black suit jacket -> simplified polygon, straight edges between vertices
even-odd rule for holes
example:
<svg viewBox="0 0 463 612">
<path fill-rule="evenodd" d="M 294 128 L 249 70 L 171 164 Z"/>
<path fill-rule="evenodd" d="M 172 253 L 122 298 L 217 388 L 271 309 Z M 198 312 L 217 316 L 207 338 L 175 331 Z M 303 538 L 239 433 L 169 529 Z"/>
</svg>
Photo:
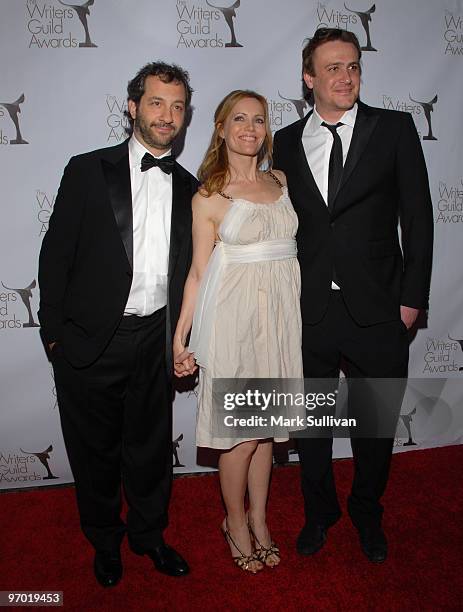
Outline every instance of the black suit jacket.
<svg viewBox="0 0 463 612">
<path fill-rule="evenodd" d="M 355 126 L 340 185 L 331 215 L 322 197 L 308 165 L 301 139 L 304 127 L 310 115 L 277 132 L 274 141 L 274 166 L 284 171 L 287 177 L 290 197 L 300 220 L 297 239 L 302 281 L 301 303 L 303 322 L 311 325 L 322 318 L 327 308 L 334 266 L 349 311 L 358 324 L 365 326 L 400 318 L 400 305 L 427 309 L 432 261 L 433 215 L 426 168 L 420 141 L 410 114 L 370 107 L 359 102 Z M 402 248 L 399 243 L 398 220 L 400 220 Z"/>
<path fill-rule="evenodd" d="M 122 317 L 127 302 L 132 280 L 133 244 L 132 203 L 129 163 L 128 140 L 119 145 L 73 157 L 65 169 L 49 224 L 49 228 L 43 240 L 39 264 L 40 306 L 39 315 L 44 341 L 48 343 L 55 341 L 60 345 L 65 357 L 76 367 L 84 367 L 95 361 L 104 350 Z M 170 369 L 172 360 L 172 336 L 180 310 L 184 284 L 191 260 L 191 199 L 197 189 L 197 180 L 176 162 L 172 180 L 173 194 L 169 260 L 166 344 L 166 359 Z"/>
</svg>

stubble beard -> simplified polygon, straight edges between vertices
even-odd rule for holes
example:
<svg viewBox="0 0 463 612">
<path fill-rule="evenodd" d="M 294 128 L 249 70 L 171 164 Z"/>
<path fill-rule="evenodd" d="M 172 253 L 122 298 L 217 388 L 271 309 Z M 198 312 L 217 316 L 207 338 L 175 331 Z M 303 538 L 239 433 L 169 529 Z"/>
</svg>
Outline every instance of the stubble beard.
<svg viewBox="0 0 463 612">
<path fill-rule="evenodd" d="M 151 125 L 144 121 L 141 117 L 137 116 L 134 121 L 134 127 L 147 145 L 156 149 L 166 151 L 170 149 L 178 131 L 173 127 L 171 134 L 167 135 L 163 138 L 157 137 L 151 132 Z"/>
</svg>

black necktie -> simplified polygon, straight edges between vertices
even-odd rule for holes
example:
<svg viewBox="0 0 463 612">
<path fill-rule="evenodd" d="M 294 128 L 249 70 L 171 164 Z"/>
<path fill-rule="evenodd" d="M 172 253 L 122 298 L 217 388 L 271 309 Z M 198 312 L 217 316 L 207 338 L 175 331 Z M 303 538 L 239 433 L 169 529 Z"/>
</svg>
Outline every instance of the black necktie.
<svg viewBox="0 0 463 612">
<path fill-rule="evenodd" d="M 140 168 L 142 173 L 148 170 L 153 167 L 158 167 L 167 174 L 171 174 L 175 163 L 175 158 L 171 155 L 160 158 L 156 158 L 149 153 L 145 153 L 141 161 L 141 164 Z"/>
<path fill-rule="evenodd" d="M 343 156 L 342 143 L 339 135 L 337 132 L 337 128 L 344 124 L 338 122 L 336 125 L 332 125 L 322 122 L 321 125 L 327 128 L 333 134 L 333 142 L 331 150 L 329 162 L 328 183 L 328 208 L 330 213 L 333 213 L 334 201 L 340 182 L 343 170 Z"/>
</svg>

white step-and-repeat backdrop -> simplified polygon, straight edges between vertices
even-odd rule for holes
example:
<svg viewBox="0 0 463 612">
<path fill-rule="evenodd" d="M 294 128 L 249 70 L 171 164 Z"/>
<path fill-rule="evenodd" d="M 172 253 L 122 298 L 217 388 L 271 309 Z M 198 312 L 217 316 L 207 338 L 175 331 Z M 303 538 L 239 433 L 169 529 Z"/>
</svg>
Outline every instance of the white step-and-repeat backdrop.
<svg viewBox="0 0 463 612">
<path fill-rule="evenodd" d="M 65 163 L 73 154 L 115 144 L 125 138 L 125 98 L 127 82 L 145 62 L 158 59 L 178 63 L 189 71 L 194 90 L 194 110 L 180 162 L 195 174 L 210 137 L 214 109 L 223 96 L 234 88 L 252 88 L 264 94 L 270 103 L 272 130 L 296 121 L 309 110 L 301 95 L 301 48 L 319 25 L 350 29 L 358 35 L 363 48 L 362 99 L 371 105 L 410 112 L 417 125 L 428 166 L 435 218 L 435 253 L 428 327 L 419 330 L 411 346 L 410 376 L 431 381 L 428 392 L 415 390 L 412 405 L 402 411 L 396 442 L 398 451 L 463 442 L 463 150 L 461 105 L 463 97 L 463 0 L 331 0 L 135 0 L 0 0 L 0 44 L 2 63 L 0 82 L 0 154 L 1 182 L 0 267 L 0 370 L 1 374 L 0 489 L 72 482 L 61 433 L 52 373 L 39 340 L 37 269 L 38 255 Z M 195 392 L 177 394 L 174 407 L 174 459 L 176 472 L 204 470 L 198 465 L 194 440 Z M 350 455 L 348 440 L 337 440 L 336 456 Z"/>
</svg>

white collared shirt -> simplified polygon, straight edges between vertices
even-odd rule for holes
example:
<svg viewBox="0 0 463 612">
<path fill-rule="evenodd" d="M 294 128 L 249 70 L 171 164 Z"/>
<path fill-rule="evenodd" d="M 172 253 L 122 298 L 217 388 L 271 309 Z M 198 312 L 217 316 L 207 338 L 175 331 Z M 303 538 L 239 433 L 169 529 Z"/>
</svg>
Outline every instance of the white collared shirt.
<svg viewBox="0 0 463 612">
<path fill-rule="evenodd" d="M 330 131 L 326 127 L 321 125 L 324 120 L 320 117 L 315 106 L 312 114 L 309 118 L 304 128 L 302 136 L 302 141 L 307 161 L 318 188 L 326 204 L 328 201 L 328 180 L 329 160 L 333 141 L 333 137 Z M 353 107 L 344 113 L 338 121 L 344 124 L 337 129 L 342 143 L 343 153 L 343 165 L 345 163 L 350 145 L 357 114 L 358 106 L 356 102 Z"/>
<path fill-rule="evenodd" d="M 302 139 L 303 146 L 308 164 L 318 188 L 326 204 L 328 204 L 328 181 L 329 161 L 334 138 L 329 129 L 320 124 L 324 121 L 317 111 L 316 106 L 314 106 L 313 113 L 309 118 L 303 130 Z M 358 106 L 356 102 L 353 107 L 344 113 L 338 121 L 344 124 L 336 130 L 341 140 L 343 152 L 343 165 L 345 164 L 351 141 L 357 114 Z M 338 290 L 341 288 L 332 280 L 331 289 Z"/>
<path fill-rule="evenodd" d="M 148 316 L 167 304 L 168 272 L 172 203 L 172 176 L 165 173 L 158 167 L 154 167 L 142 173 L 140 169 L 141 161 L 145 153 L 150 153 L 137 139 L 133 133 L 128 145 L 132 200 L 133 220 L 133 279 L 124 315 Z M 167 151 L 162 157 L 171 153 Z"/>
</svg>

